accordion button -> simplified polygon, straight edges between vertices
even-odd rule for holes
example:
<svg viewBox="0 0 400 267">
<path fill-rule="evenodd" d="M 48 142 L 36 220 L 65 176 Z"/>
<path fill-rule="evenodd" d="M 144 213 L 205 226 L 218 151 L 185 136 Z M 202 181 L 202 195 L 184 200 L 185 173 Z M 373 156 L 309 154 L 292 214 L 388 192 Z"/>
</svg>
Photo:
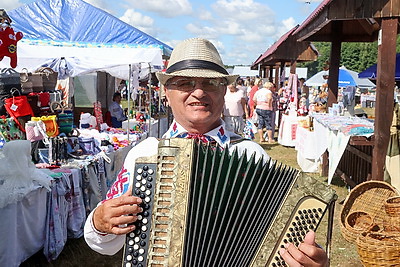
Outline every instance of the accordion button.
<svg viewBox="0 0 400 267">
<path fill-rule="evenodd" d="M 138 181 L 135 185 L 135 187 L 139 188 L 141 185 L 140 181 L 139 183 Z"/>
<path fill-rule="evenodd" d="M 138 267 L 142 267 L 144 266 L 140 263 L 139 262 Z"/>
<path fill-rule="evenodd" d="M 138 170 L 137 168 L 137 173 L 140 174 L 144 173 L 143 172 L 143 169 L 139 168 Z"/>
<path fill-rule="evenodd" d="M 133 255 L 136 259 L 139 255 L 139 252 L 137 251 L 136 250 L 133 254 Z M 136 262 L 136 264 L 137 264 L 137 263 Z"/>
<path fill-rule="evenodd" d="M 129 233 L 129 237 L 134 238 L 135 237 L 134 233 L 130 232 L 132 233 Z"/>
<path fill-rule="evenodd" d="M 150 214 L 146 211 L 142 213 L 144 214 L 143 215 L 144 217 L 148 217 L 149 215 Z"/>
<path fill-rule="evenodd" d="M 146 188 L 152 188 L 152 184 L 150 183 L 149 182 L 146 186 L 148 187 Z"/>
<path fill-rule="evenodd" d="M 137 182 L 138 181 L 142 180 L 142 176 L 141 175 L 137 175 L 136 178 Z"/>
<path fill-rule="evenodd" d="M 135 250 L 138 250 L 139 249 L 139 245 L 135 244 L 134 247 Z"/>
<path fill-rule="evenodd" d="M 143 172 L 142 175 L 143 178 L 147 178 L 148 177 L 148 173 L 147 172 Z"/>
<path fill-rule="evenodd" d="M 138 261 L 137 260 L 133 260 L 132 263 L 133 265 L 137 265 L 138 263 Z"/>
<path fill-rule="evenodd" d="M 140 242 L 140 238 L 137 236 L 137 238 L 136 236 L 134 240 L 136 243 Z"/>
<path fill-rule="evenodd" d="M 152 180 L 154 179 L 150 176 L 146 179 L 150 182 L 154 181 Z"/>
<path fill-rule="evenodd" d="M 134 246 L 134 241 L 132 239 L 128 241 L 128 245 L 132 246 L 133 244 Z"/>
<path fill-rule="evenodd" d="M 141 241 L 140 244 L 140 246 L 144 247 L 146 244 L 146 242 L 145 241 Z"/>
<path fill-rule="evenodd" d="M 140 195 L 140 190 L 136 189 L 135 192 L 136 195 Z"/>
<path fill-rule="evenodd" d="M 142 262 L 144 260 L 143 256 L 139 256 L 138 259 L 139 262 Z"/>
<path fill-rule="evenodd" d="M 139 250 L 139 254 L 144 254 L 145 250 L 142 248 L 140 249 Z"/>
<path fill-rule="evenodd" d="M 127 261 L 131 261 L 133 257 L 131 256 L 133 255 L 127 255 L 126 259 Z"/>
<path fill-rule="evenodd" d="M 141 229 L 143 232 L 147 231 L 147 226 L 142 226 Z"/>
<path fill-rule="evenodd" d="M 318 208 L 318 212 L 322 213 L 322 208 Z"/>
<path fill-rule="evenodd" d="M 141 236 L 142 239 L 144 239 L 148 236 L 144 233 L 142 233 Z"/>
<path fill-rule="evenodd" d="M 146 190 L 145 193 L 145 194 L 149 196 L 150 194 L 151 196 L 151 191 L 150 190 Z"/>
<path fill-rule="evenodd" d="M 148 182 L 144 179 L 142 181 L 143 186 L 144 185 Z"/>
<path fill-rule="evenodd" d="M 144 167 L 143 165 L 143 170 L 146 171 L 148 171 L 149 168 L 146 164 Z"/>
<path fill-rule="evenodd" d="M 145 186 L 142 186 L 141 185 L 140 190 L 144 192 L 146 190 Z M 139 184 L 139 186 L 140 186 L 140 185 Z"/>
<path fill-rule="evenodd" d="M 143 224 L 147 224 L 148 222 L 148 221 L 145 217 L 142 221 Z"/>
<path fill-rule="evenodd" d="M 146 210 L 150 209 L 150 205 L 149 204 L 145 204 L 144 203 L 143 208 Z"/>
<path fill-rule="evenodd" d="M 151 201 L 150 197 L 147 197 L 143 200 L 147 203 L 149 203 Z"/>
<path fill-rule="evenodd" d="M 142 220 L 143 218 L 143 216 L 141 215 L 139 215 L 137 216 L 138 220 Z"/>
<path fill-rule="evenodd" d="M 154 170 L 153 169 L 149 169 L 148 172 L 151 176 L 154 172 Z"/>
<path fill-rule="evenodd" d="M 132 266 L 131 263 L 129 263 L 129 262 L 125 264 L 125 267 L 131 267 Z"/>
<path fill-rule="evenodd" d="M 140 196 L 141 199 L 143 199 L 147 196 L 143 193 L 141 193 Z"/>
</svg>

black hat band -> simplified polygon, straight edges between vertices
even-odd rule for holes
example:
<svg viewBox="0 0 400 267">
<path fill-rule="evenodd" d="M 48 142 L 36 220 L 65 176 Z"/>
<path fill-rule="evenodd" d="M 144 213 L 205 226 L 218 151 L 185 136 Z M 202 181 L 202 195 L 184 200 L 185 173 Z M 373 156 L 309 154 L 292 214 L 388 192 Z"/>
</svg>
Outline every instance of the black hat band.
<svg viewBox="0 0 400 267">
<path fill-rule="evenodd" d="M 226 70 L 226 69 L 215 63 L 209 61 L 201 60 L 184 60 L 176 63 L 170 66 L 166 71 L 167 75 L 168 74 L 178 71 L 188 69 L 206 69 L 215 71 L 225 75 L 229 75 L 229 74 Z"/>
</svg>

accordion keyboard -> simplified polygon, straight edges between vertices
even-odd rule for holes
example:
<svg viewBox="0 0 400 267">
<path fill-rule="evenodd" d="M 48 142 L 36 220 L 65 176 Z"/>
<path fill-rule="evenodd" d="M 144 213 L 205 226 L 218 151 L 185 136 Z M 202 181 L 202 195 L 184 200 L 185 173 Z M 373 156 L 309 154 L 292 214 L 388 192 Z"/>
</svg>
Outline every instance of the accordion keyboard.
<svg viewBox="0 0 400 267">
<path fill-rule="evenodd" d="M 268 266 L 276 267 L 281 266 L 287 266 L 283 259 L 279 254 L 279 248 L 284 248 L 285 244 L 291 243 L 297 246 L 303 241 L 305 236 L 307 232 L 311 230 L 315 231 L 324 215 L 328 207 L 328 205 L 324 202 L 312 197 L 305 197 L 299 201 L 298 205 L 294 211 L 286 224 L 284 229 L 279 239 L 280 241 L 275 247 L 272 256 L 270 257 Z"/>
<path fill-rule="evenodd" d="M 126 239 L 124 251 L 123 266 L 128 267 L 142 267 L 147 266 L 147 257 L 150 240 L 150 233 L 151 217 L 153 205 L 152 206 L 155 184 L 155 177 L 157 164 L 137 164 L 135 170 L 136 178 L 135 176 L 133 191 L 133 195 L 141 198 L 142 202 L 141 207 L 143 208 L 143 212 L 138 215 L 138 219 L 135 223 L 136 229 L 125 237 Z"/>
</svg>

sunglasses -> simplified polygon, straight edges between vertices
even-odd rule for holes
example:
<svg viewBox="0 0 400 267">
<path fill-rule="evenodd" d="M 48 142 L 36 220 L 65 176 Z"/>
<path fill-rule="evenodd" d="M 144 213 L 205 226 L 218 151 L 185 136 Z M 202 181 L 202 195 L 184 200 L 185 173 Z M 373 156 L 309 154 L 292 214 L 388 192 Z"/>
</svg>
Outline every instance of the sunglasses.
<svg viewBox="0 0 400 267">
<path fill-rule="evenodd" d="M 171 82 L 168 81 L 165 85 L 168 89 L 173 89 L 188 92 L 192 91 L 198 88 L 203 89 L 201 90 L 209 92 L 218 91 L 222 86 L 227 86 L 227 82 L 226 79 L 209 78 L 205 78 L 200 80 L 198 79 L 194 79 L 182 78 Z M 196 84 L 200 84 L 197 87 L 196 86 Z"/>
</svg>

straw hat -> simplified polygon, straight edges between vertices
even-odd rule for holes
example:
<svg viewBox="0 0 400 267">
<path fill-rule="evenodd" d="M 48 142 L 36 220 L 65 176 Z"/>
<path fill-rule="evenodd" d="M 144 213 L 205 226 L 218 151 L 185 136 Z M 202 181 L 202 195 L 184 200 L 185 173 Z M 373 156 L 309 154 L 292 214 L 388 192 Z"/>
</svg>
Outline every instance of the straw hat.
<svg viewBox="0 0 400 267">
<path fill-rule="evenodd" d="M 157 72 L 156 75 L 162 85 L 166 84 L 167 80 L 176 76 L 191 77 L 214 78 L 226 78 L 229 84 L 235 82 L 239 75 L 229 75 L 225 68 L 218 52 L 214 45 L 210 41 L 200 38 L 192 38 L 183 41 L 175 47 L 171 55 L 166 72 Z"/>
</svg>

